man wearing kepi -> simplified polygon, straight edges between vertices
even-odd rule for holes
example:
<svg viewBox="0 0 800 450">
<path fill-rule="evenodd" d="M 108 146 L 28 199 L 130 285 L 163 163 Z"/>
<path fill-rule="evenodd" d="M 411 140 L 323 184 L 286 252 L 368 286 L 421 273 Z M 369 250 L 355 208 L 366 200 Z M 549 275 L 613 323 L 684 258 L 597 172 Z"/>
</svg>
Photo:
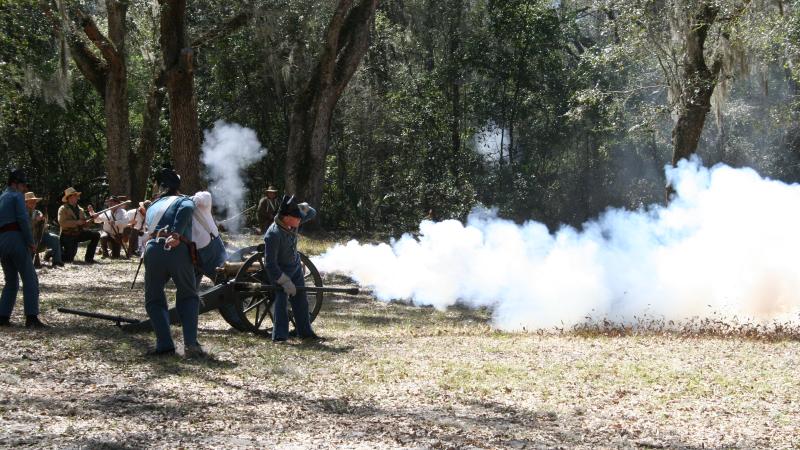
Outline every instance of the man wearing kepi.
<svg viewBox="0 0 800 450">
<path fill-rule="evenodd" d="M 291 304 L 298 337 L 305 339 L 319 339 L 311 327 L 307 297 L 304 291 L 298 291 L 296 287 L 304 287 L 304 277 L 299 254 L 297 250 L 298 230 L 300 225 L 309 221 L 316 216 L 316 211 L 306 203 L 297 203 L 294 196 L 284 195 L 274 222 L 265 232 L 265 266 L 271 279 L 283 288 L 275 291 L 273 341 L 282 342 L 287 340 L 289 322 L 287 310 L 287 294 Z"/>
<path fill-rule="evenodd" d="M 156 335 L 156 347 L 148 355 L 167 355 L 175 353 L 175 346 L 170 331 L 168 306 L 164 288 L 170 278 L 176 286 L 176 307 L 182 327 L 186 357 L 204 356 L 204 352 L 197 340 L 197 331 L 199 308 L 199 299 L 196 287 L 191 243 L 192 235 L 192 217 L 195 207 L 191 198 L 179 194 L 180 178 L 173 169 L 165 168 L 156 174 L 156 188 L 160 195 L 147 210 L 145 222 L 149 235 L 149 239 L 145 246 L 143 263 L 145 268 L 145 307 Z"/>
<path fill-rule="evenodd" d="M 15 170 L 10 173 L 7 182 L 7 187 L 0 197 L 0 260 L 5 280 L 4 287 L 0 296 L 0 326 L 10 326 L 10 317 L 14 307 L 19 286 L 19 279 L 21 275 L 23 286 L 24 310 L 26 317 L 26 327 L 42 328 L 47 326 L 38 319 L 39 309 L 39 287 L 38 278 L 32 260 L 32 255 L 36 248 L 31 230 L 29 217 L 24 200 L 24 194 L 27 190 L 28 181 L 24 173 L 20 170 Z"/>
</svg>

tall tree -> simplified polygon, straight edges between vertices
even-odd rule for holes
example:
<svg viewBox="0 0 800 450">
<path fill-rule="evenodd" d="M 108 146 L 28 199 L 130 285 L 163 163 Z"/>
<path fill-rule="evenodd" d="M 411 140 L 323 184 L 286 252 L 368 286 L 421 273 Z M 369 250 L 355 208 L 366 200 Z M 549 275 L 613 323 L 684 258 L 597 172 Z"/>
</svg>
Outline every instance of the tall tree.
<svg viewBox="0 0 800 450">
<path fill-rule="evenodd" d="M 340 0 L 327 27 L 323 48 L 316 66 L 295 101 L 290 120 L 290 130 L 285 171 L 286 190 L 313 204 L 321 204 L 326 158 L 329 148 L 331 120 L 334 108 L 368 48 L 369 40 L 378 0 L 360 0 L 353 6 L 354 0 Z"/>
<path fill-rule="evenodd" d="M 182 189 L 187 192 L 195 192 L 205 187 L 205 181 L 201 174 L 200 153 L 200 132 L 194 83 L 194 49 L 233 32 L 246 24 L 251 16 L 251 11 L 247 8 L 191 41 L 187 29 L 186 0 L 158 0 L 161 7 L 160 22 L 160 40 L 163 62 L 163 71 L 156 78 L 165 85 L 169 101 L 169 115 L 171 135 L 170 146 L 175 168 L 182 178 Z M 153 102 L 161 100 L 154 97 Z"/>
<path fill-rule="evenodd" d="M 189 41 L 186 25 L 186 0 L 158 0 L 161 7 L 160 23 L 161 35 L 160 40 L 162 52 L 165 81 L 169 102 L 171 139 L 170 143 L 172 156 L 177 171 L 182 177 L 182 189 L 188 192 L 194 192 L 203 188 L 204 183 L 200 170 L 200 132 L 197 113 L 197 102 L 194 92 L 194 52 Z"/>
<path fill-rule="evenodd" d="M 67 35 L 72 56 L 78 68 L 104 101 L 105 133 L 107 147 L 105 159 L 106 172 L 110 191 L 117 194 L 130 193 L 131 179 L 129 167 L 130 149 L 130 136 L 128 100 L 128 87 L 126 47 L 128 0 L 106 0 L 108 35 L 102 33 L 93 18 L 78 6 L 69 12 L 58 3 L 55 9 L 60 11 L 61 15 L 68 14 L 78 30 L 59 30 Z M 48 3 L 46 7 L 53 20 L 54 26 L 61 28 L 62 21 L 54 17 L 52 5 Z M 86 39 L 92 43 L 99 56 L 86 43 Z"/>
</svg>

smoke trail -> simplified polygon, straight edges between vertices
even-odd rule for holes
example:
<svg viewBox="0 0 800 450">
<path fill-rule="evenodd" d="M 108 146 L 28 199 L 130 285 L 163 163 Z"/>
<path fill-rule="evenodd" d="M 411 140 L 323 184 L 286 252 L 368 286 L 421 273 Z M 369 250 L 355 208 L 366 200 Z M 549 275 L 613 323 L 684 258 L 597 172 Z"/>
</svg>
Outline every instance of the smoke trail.
<svg viewBox="0 0 800 450">
<path fill-rule="evenodd" d="M 797 321 L 800 310 L 800 232 L 800 185 L 764 179 L 751 169 L 735 169 L 720 165 L 708 170 L 695 161 L 665 169 L 679 196 L 667 207 L 656 206 L 636 211 L 610 209 L 595 220 L 587 222 L 580 231 L 566 226 L 552 235 L 543 224 L 533 221 L 520 225 L 498 218 L 490 211 L 474 212 L 465 225 L 457 221 L 421 222 L 419 239 L 406 235 L 390 245 L 360 245 L 356 240 L 330 249 L 315 262 L 321 270 L 344 272 L 361 284 L 372 287 L 380 300 L 411 299 L 417 304 L 445 308 L 456 303 L 493 307 L 493 325 L 508 330 L 549 328 L 584 323 L 588 317 L 630 323 L 643 316 L 679 321 L 693 317 L 719 317 L 731 322 Z"/>
<path fill-rule="evenodd" d="M 238 231 L 242 216 L 232 218 L 241 212 L 245 189 L 242 174 L 243 170 L 265 156 L 266 152 L 262 147 L 253 130 L 234 123 L 230 124 L 220 120 L 215 122 L 213 129 L 204 131 L 205 140 L 202 147 L 202 160 L 206 167 L 215 206 L 225 210 L 226 216 L 233 219 L 225 222 L 226 227 L 233 232 Z"/>
</svg>

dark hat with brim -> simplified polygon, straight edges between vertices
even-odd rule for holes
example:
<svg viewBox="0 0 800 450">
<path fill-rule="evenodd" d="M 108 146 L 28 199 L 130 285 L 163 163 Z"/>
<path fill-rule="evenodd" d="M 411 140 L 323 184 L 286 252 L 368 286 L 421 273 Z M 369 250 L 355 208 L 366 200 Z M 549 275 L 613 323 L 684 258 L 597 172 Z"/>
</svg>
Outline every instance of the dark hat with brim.
<svg viewBox="0 0 800 450">
<path fill-rule="evenodd" d="M 301 218 L 302 216 L 295 196 L 284 195 L 281 204 L 278 209 L 277 214 L 284 216 L 291 216 Z"/>
<path fill-rule="evenodd" d="M 8 184 L 19 183 L 28 184 L 28 179 L 24 171 L 20 169 L 15 169 L 10 172 L 8 179 Z"/>
<path fill-rule="evenodd" d="M 162 187 L 169 189 L 178 189 L 180 186 L 180 177 L 171 167 L 165 167 L 156 173 L 155 178 L 156 182 Z"/>
<path fill-rule="evenodd" d="M 269 185 L 267 189 L 266 190 L 267 193 L 277 193 L 278 191 L 273 185 Z"/>
</svg>

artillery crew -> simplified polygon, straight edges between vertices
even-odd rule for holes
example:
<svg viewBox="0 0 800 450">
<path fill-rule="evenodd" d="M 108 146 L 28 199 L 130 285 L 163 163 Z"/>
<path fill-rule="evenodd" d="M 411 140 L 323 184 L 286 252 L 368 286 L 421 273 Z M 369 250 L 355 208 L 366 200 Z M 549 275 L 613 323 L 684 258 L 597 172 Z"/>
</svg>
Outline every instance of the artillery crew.
<svg viewBox="0 0 800 450">
<path fill-rule="evenodd" d="M 36 248 L 34 251 L 37 257 L 38 253 L 47 249 L 51 252 L 52 258 L 52 267 L 64 266 L 61 256 L 61 248 L 59 236 L 49 232 L 46 218 L 42 212 L 36 209 L 36 204 L 42 199 L 37 197 L 34 192 L 25 192 L 25 205 L 29 213 L 31 228 Z"/>
<path fill-rule="evenodd" d="M 287 295 L 291 304 L 298 337 L 305 339 L 318 339 L 311 326 L 307 296 L 303 290 L 298 291 L 296 287 L 304 287 L 304 275 L 299 254 L 297 250 L 298 232 L 300 225 L 309 221 L 316 216 L 316 210 L 305 203 L 298 204 L 294 196 L 285 195 L 277 211 L 277 216 L 264 235 L 265 247 L 265 267 L 271 280 L 275 280 L 284 289 L 275 291 L 274 316 L 274 324 L 271 339 L 276 342 L 285 342 L 289 334 L 288 326 Z"/>
<path fill-rule="evenodd" d="M 42 328 L 47 326 L 39 320 L 39 281 L 31 258 L 36 246 L 31 230 L 30 219 L 25 205 L 24 194 L 27 190 L 28 181 L 25 173 L 20 170 L 14 170 L 9 175 L 6 188 L 0 196 L 0 259 L 5 279 L 4 287 L 0 296 L 0 326 L 8 326 L 15 303 L 21 276 L 23 287 L 24 311 L 26 318 L 26 327 Z"/>
<path fill-rule="evenodd" d="M 62 199 L 63 204 L 58 211 L 58 220 L 61 230 L 61 234 L 60 238 L 63 251 L 62 257 L 65 262 L 73 262 L 80 242 L 88 242 L 85 258 L 85 262 L 90 264 L 94 262 L 94 256 L 100 237 L 99 232 L 87 230 L 86 226 L 93 217 L 87 216 L 86 212 L 77 203 L 81 193 L 76 190 L 71 186 L 65 190 Z"/>
<path fill-rule="evenodd" d="M 145 307 L 156 335 L 156 346 L 148 355 L 167 355 L 175 353 L 175 347 L 170 331 L 170 318 L 164 289 L 168 280 L 172 279 L 176 287 L 176 308 L 182 327 L 186 357 L 201 356 L 205 354 L 197 339 L 197 329 L 199 310 L 199 298 L 197 292 L 191 241 L 195 203 L 188 197 L 179 194 L 180 178 L 172 169 L 163 168 L 156 176 L 156 187 L 161 194 L 148 208 L 145 221 L 149 235 L 149 239 L 146 244 L 143 258 L 145 270 Z"/>
</svg>

